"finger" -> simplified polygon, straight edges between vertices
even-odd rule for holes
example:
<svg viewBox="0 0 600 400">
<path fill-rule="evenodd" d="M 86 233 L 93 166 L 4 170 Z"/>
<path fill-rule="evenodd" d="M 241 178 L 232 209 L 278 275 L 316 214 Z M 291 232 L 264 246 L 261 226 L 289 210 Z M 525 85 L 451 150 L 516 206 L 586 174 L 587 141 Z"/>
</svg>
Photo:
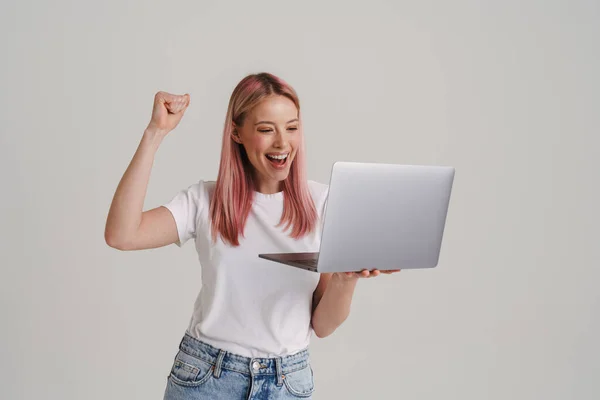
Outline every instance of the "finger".
<svg viewBox="0 0 600 400">
<path fill-rule="evenodd" d="M 374 269 L 376 270 L 371 271 L 371 276 L 374 277 L 375 277 L 379 276 L 381 271 L 377 270 L 379 269 Z"/>
<path fill-rule="evenodd" d="M 169 112 L 174 113 L 178 112 L 189 104 L 189 100 L 190 98 L 189 94 L 181 95 L 174 95 L 169 93 L 163 92 L 159 92 L 158 97 L 157 95 L 159 101 L 164 104 Z"/>
<path fill-rule="evenodd" d="M 176 105 L 174 112 L 176 113 L 180 113 L 184 108 L 185 106 L 183 100 L 179 100 Z"/>
<path fill-rule="evenodd" d="M 179 96 L 175 102 L 174 104 L 173 111 L 176 115 L 177 114 L 183 111 L 187 107 L 186 102 L 187 101 L 185 97 L 183 96 Z"/>
<path fill-rule="evenodd" d="M 177 112 L 184 112 L 188 107 L 190 103 L 190 95 L 188 94 L 186 94 L 180 97 L 179 107 Z"/>
<path fill-rule="evenodd" d="M 166 92 L 162 91 L 161 91 L 156 94 L 156 100 L 164 104 L 165 103 L 170 103 L 174 101 L 174 99 L 176 96 Z"/>
<path fill-rule="evenodd" d="M 165 99 L 163 102 L 168 112 L 172 113 L 176 113 L 177 103 L 174 99 L 169 99 L 165 98 Z"/>
</svg>

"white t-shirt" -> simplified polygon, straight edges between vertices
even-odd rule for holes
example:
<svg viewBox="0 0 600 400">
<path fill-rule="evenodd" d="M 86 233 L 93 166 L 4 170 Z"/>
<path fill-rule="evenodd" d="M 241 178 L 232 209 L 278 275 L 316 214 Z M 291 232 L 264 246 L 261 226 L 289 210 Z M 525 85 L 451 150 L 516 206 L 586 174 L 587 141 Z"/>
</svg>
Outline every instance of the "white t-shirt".
<svg viewBox="0 0 600 400">
<path fill-rule="evenodd" d="M 322 226 L 322 218 L 328 192 L 328 186 L 314 181 L 307 182 L 319 216 L 315 231 L 298 240 L 294 239 L 282 227 L 277 227 L 283 211 L 283 192 L 272 194 L 255 193 L 255 199 L 244 229 L 244 237 L 240 237 L 240 246 L 236 247 L 226 244 L 218 237 L 216 244 L 212 244 L 209 213 L 209 200 L 214 190 L 215 181 L 201 181 L 179 192 L 170 202 L 163 205 L 174 215 L 179 236 L 178 247 L 194 237 L 202 272 L 202 286 L 195 302 L 187 333 L 200 340 L 227 351 L 249 357 L 273 357 L 293 354 L 308 346 L 311 335 L 312 296 L 320 278 L 320 274 L 259 258 L 258 253 L 295 252 L 315 252 L 319 250 Z"/>
</svg>

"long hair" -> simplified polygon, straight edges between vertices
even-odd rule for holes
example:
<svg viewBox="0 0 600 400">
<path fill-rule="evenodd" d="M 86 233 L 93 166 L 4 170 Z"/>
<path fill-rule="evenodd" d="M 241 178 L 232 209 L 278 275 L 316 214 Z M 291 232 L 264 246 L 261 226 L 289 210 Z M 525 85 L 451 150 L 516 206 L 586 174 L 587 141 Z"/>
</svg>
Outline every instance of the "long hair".
<svg viewBox="0 0 600 400">
<path fill-rule="evenodd" d="M 291 228 L 290 236 L 297 239 L 309 233 L 314 229 L 317 218 L 317 211 L 309 190 L 307 181 L 304 139 L 300 114 L 300 103 L 295 90 L 283 80 L 271 74 L 263 73 L 249 75 L 242 79 L 234 89 L 230 99 L 223 132 L 221 157 L 218 175 L 209 210 L 212 223 L 212 238 L 214 242 L 219 234 L 223 241 L 234 246 L 239 246 L 239 237 L 244 235 L 244 227 L 252 206 L 255 186 L 252 177 L 252 167 L 241 144 L 236 143 L 231 137 L 235 124 L 241 127 L 249 112 L 268 96 L 279 95 L 289 98 L 296 106 L 298 110 L 299 128 L 301 136 L 300 145 L 293 160 L 288 177 L 282 183 L 284 206 L 282 216 L 278 226 L 285 224 L 284 230 Z"/>
</svg>

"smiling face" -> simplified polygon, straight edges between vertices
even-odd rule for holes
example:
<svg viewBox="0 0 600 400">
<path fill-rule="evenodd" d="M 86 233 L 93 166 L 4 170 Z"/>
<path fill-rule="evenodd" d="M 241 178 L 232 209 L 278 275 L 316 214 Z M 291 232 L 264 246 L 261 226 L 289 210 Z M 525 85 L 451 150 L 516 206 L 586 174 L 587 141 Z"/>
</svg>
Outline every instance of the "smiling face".
<svg viewBox="0 0 600 400">
<path fill-rule="evenodd" d="M 298 110 L 293 101 L 284 96 L 276 95 L 268 97 L 251 110 L 245 118 L 241 127 L 235 124 L 232 139 L 243 146 L 254 171 L 254 180 L 256 188 L 259 192 L 267 194 L 279 192 L 281 182 L 287 178 L 301 140 L 299 127 Z"/>
</svg>

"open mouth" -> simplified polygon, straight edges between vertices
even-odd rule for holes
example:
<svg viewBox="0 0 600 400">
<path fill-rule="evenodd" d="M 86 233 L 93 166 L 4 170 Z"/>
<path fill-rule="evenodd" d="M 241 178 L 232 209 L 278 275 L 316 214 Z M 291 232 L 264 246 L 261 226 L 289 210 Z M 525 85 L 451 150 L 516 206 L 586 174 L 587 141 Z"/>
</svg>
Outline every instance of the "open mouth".
<svg viewBox="0 0 600 400">
<path fill-rule="evenodd" d="M 288 161 L 289 155 L 289 153 L 286 153 L 282 154 L 267 154 L 266 157 L 269 161 L 272 166 L 279 169 L 285 167 Z"/>
</svg>

